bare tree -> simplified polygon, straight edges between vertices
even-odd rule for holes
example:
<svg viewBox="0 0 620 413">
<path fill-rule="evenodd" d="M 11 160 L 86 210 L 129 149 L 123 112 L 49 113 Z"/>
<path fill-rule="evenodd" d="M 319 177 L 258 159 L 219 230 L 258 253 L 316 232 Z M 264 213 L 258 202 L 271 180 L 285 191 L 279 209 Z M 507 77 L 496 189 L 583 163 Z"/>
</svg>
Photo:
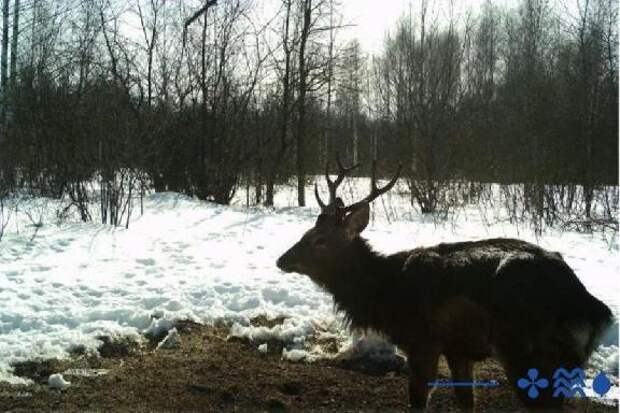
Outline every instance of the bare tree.
<svg viewBox="0 0 620 413">
<path fill-rule="evenodd" d="M 266 193 L 265 204 L 272 207 L 274 203 L 275 185 L 276 178 L 281 166 L 282 162 L 289 146 L 289 129 L 291 112 L 292 90 L 292 79 L 293 63 L 292 61 L 295 44 L 292 38 L 292 21 L 293 17 L 292 10 L 293 0 L 283 0 L 283 26 L 281 42 L 283 53 L 283 66 L 279 71 L 279 75 L 282 91 L 279 118 L 279 129 L 278 131 L 279 141 L 277 145 L 276 153 L 268 172 L 266 186 Z"/>
<path fill-rule="evenodd" d="M 301 4 L 302 23 L 299 46 L 298 61 L 298 66 L 299 76 L 297 92 L 298 92 L 298 103 L 297 101 L 298 112 L 296 138 L 296 159 L 298 202 L 298 206 L 305 206 L 306 167 L 305 163 L 306 127 L 306 103 L 308 72 L 308 65 L 306 52 L 312 21 L 312 13 L 313 11 L 312 0 L 303 0 Z"/>
<path fill-rule="evenodd" d="M 153 92 L 153 76 L 154 54 L 158 38 L 158 19 L 161 7 L 165 4 L 165 0 L 149 0 L 149 5 L 150 21 L 146 23 L 146 17 L 141 5 L 141 0 L 136 0 L 136 6 L 141 25 L 142 32 L 146 48 L 147 58 L 147 105 L 150 109 L 152 106 Z"/>
<path fill-rule="evenodd" d="M 252 0 L 216 1 L 173 2 L 165 0 L 86 0 L 77 2 L 38 0 L 28 2 L 3 0 L 3 12 L 8 2 L 13 25 L 0 42 L 0 110 L 12 114 L 1 153 L 5 182 L 27 186 L 37 193 L 62 198 L 87 221 L 92 217 L 87 205 L 98 200 L 106 223 L 127 223 L 133 195 L 153 189 L 182 192 L 209 201 L 229 203 L 238 188 L 245 187 L 247 203 L 260 202 L 273 206 L 277 184 L 294 181 L 299 205 L 305 204 L 304 190 L 308 175 L 321 172 L 335 149 L 360 162 L 379 157 L 406 165 L 412 206 L 425 213 L 443 212 L 464 202 L 475 202 L 488 194 L 490 182 L 517 183 L 518 188 L 504 193 L 516 215 L 554 226 L 572 209 L 571 221 L 603 219 L 601 211 L 617 211 L 608 185 L 617 185 L 617 142 L 618 108 L 617 0 L 582 0 L 574 19 L 547 0 L 522 0 L 513 8 L 500 8 L 487 1 L 480 14 L 471 13 L 457 19 L 453 1 L 445 5 L 426 0 L 396 23 L 381 52 L 367 61 L 360 45 L 343 43 L 337 33 L 343 27 L 338 0 L 281 0 L 276 14 L 257 18 L 260 10 Z M 132 18 L 138 20 L 139 36 L 128 35 Z"/>
<path fill-rule="evenodd" d="M 329 21 L 330 27 L 329 34 L 327 64 L 327 72 L 326 77 L 327 88 L 325 122 L 323 130 L 323 162 L 327 162 L 327 161 L 331 155 L 330 142 L 331 125 L 332 109 L 332 94 L 334 81 L 335 48 L 336 44 L 335 16 L 335 10 L 334 0 L 329 0 Z"/>
<path fill-rule="evenodd" d="M 339 78 L 337 94 L 337 104 L 339 111 L 339 117 L 346 120 L 347 129 L 345 135 L 350 142 L 350 147 L 351 158 L 354 164 L 358 163 L 360 159 L 360 137 L 359 124 L 361 116 L 361 96 L 365 64 L 360 44 L 356 39 L 347 44 L 341 64 L 342 68 Z"/>
<path fill-rule="evenodd" d="M 3 0 L 2 9 L 3 25 L 0 58 L 0 87 L 2 95 L 1 102 L 2 100 L 2 106 L 0 109 L 0 124 L 3 131 L 6 127 L 6 118 L 8 102 L 8 60 L 9 38 L 9 6 L 10 0 Z"/>
</svg>

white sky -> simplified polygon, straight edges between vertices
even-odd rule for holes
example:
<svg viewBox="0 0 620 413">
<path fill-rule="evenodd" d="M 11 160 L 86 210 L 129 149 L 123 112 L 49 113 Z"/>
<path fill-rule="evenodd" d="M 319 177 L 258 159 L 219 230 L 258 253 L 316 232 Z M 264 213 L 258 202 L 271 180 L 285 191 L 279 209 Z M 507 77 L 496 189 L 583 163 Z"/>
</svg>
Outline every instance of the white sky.
<svg viewBox="0 0 620 413">
<path fill-rule="evenodd" d="M 419 12 L 422 0 L 334 0 L 335 4 L 340 4 L 339 10 L 343 18 L 343 24 L 353 25 L 342 30 L 338 35 L 340 40 L 347 40 L 355 38 L 359 40 L 363 50 L 370 53 L 378 53 L 382 48 L 384 38 L 387 31 L 395 28 L 398 20 L 403 14 L 411 9 L 415 20 Z M 427 0 L 429 9 L 428 14 L 447 20 L 447 11 L 451 0 Z M 265 20 L 271 17 L 280 4 L 279 0 L 255 0 L 255 4 Z M 453 0 L 455 7 L 455 13 L 462 14 L 468 9 L 476 10 L 487 0 Z M 510 0 L 492 0 L 494 4 L 510 4 Z"/>
<path fill-rule="evenodd" d="M 422 0 L 334 0 L 342 3 L 341 11 L 344 17 L 344 23 L 356 24 L 356 26 L 347 29 L 339 35 L 345 39 L 357 38 L 360 42 L 363 50 L 370 53 L 376 53 L 381 50 L 386 32 L 394 28 L 399 18 L 406 12 L 412 11 L 414 20 L 418 16 Z M 441 21 L 448 21 L 449 4 L 453 1 L 456 20 L 464 17 L 467 11 L 472 10 L 475 16 L 486 0 L 427 0 L 429 17 L 436 16 Z M 548 5 L 564 13 L 575 15 L 578 8 L 578 3 L 584 0 L 548 0 Z M 521 0 L 491 0 L 492 4 L 504 8 L 516 7 Z"/>
<path fill-rule="evenodd" d="M 346 33 L 342 33 L 345 38 L 356 38 L 359 40 L 363 50 L 372 53 L 376 53 L 381 49 L 384 37 L 387 31 L 393 28 L 397 20 L 403 13 L 409 9 L 410 0 L 384 0 L 380 1 L 372 0 L 342 0 L 342 11 L 344 16 L 345 22 L 354 24 L 357 26 L 346 29 Z"/>
<path fill-rule="evenodd" d="M 352 23 L 357 25 L 348 29 L 341 35 L 345 38 L 357 38 L 366 52 L 375 53 L 381 50 L 386 32 L 394 28 L 398 19 L 411 9 L 415 18 L 421 6 L 421 0 L 340 0 L 342 5 L 342 13 L 346 23 Z M 468 9 L 478 9 L 485 0 L 454 0 L 455 8 L 457 13 L 463 13 Z M 447 14 L 449 0 L 438 0 L 429 2 L 429 14 L 435 14 L 441 17 Z M 495 4 L 505 2 L 495 0 Z"/>
<path fill-rule="evenodd" d="M 337 35 L 338 42 L 358 38 L 364 52 L 371 54 L 377 54 L 381 52 L 385 36 L 388 31 L 395 28 L 399 18 L 411 10 L 414 20 L 419 18 L 422 0 L 334 0 L 343 18 L 342 24 L 351 25 L 343 29 Z M 426 0 L 428 4 L 428 16 L 429 22 L 434 18 L 444 22 L 448 21 L 449 15 L 450 3 L 454 3 L 454 17 L 458 20 L 463 20 L 467 12 L 472 11 L 475 17 L 486 0 Z M 257 15 L 258 19 L 266 21 L 272 18 L 281 4 L 280 0 L 253 0 L 253 9 Z M 584 0 L 548 0 L 550 6 L 558 8 L 566 13 L 575 13 L 578 3 Z M 488 0 L 493 4 L 500 7 L 516 7 L 522 0 Z M 142 32 L 138 29 L 139 23 L 136 16 L 129 16 L 136 21 L 132 24 L 141 40 Z M 203 0 L 194 0 L 197 5 L 201 4 Z"/>
</svg>

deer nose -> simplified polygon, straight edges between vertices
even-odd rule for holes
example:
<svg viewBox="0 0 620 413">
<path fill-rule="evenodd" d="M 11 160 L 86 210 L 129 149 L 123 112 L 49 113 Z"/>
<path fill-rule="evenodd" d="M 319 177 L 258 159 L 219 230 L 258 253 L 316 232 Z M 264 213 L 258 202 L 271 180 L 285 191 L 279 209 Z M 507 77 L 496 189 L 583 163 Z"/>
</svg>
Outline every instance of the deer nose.
<svg viewBox="0 0 620 413">
<path fill-rule="evenodd" d="M 282 255 L 276 262 L 277 267 L 281 270 L 285 272 L 293 272 L 294 270 L 293 266 L 291 263 L 290 254 L 288 250 L 287 252 Z"/>
<path fill-rule="evenodd" d="M 303 242 L 299 241 L 285 252 L 276 262 L 277 267 L 281 270 L 288 273 L 293 272 L 300 272 L 300 260 L 303 256 Z"/>
<path fill-rule="evenodd" d="M 288 272 L 287 269 L 285 258 L 286 253 L 285 255 L 281 256 L 276 262 L 276 266 L 281 270 L 287 272 Z"/>
</svg>

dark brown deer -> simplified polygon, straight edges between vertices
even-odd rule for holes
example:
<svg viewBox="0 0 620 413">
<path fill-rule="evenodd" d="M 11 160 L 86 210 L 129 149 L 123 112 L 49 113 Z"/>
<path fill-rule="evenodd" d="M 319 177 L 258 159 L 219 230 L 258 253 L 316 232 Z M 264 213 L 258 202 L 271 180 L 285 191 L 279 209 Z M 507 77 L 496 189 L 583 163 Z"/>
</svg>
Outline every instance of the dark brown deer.
<svg viewBox="0 0 620 413">
<path fill-rule="evenodd" d="M 560 367 L 570 370 L 584 365 L 612 318 L 609 308 L 588 292 L 559 253 L 544 250 L 535 245 L 515 239 L 491 239 L 473 242 L 443 243 L 435 246 L 404 251 L 387 256 L 376 253 L 360 235 L 369 222 L 369 203 L 393 187 L 399 173 L 383 188 L 377 188 L 373 163 L 371 194 L 361 201 L 346 207 L 336 193 L 348 170 L 338 160 L 339 174 L 334 182 L 326 174 L 329 190 L 329 203 L 322 202 L 315 184 L 315 195 L 322 209 L 313 228 L 307 231 L 297 243 L 278 259 L 277 265 L 282 271 L 306 274 L 317 284 L 332 294 L 337 308 L 343 311 L 352 328 L 380 332 L 406 353 L 410 370 L 409 398 L 412 408 L 424 410 L 436 374 L 438 359 L 442 353 L 446 358 L 454 381 L 473 382 L 473 363 L 492 356 L 501 361 L 509 381 L 525 404 L 535 407 L 560 405 L 563 399 L 553 397 L 549 388 L 534 399 L 516 385 L 519 378 L 526 377 L 530 368 L 537 368 L 541 377 L 551 378 L 554 370 Z M 472 387 L 455 387 L 457 402 L 462 408 L 471 409 L 474 403 Z"/>
</svg>

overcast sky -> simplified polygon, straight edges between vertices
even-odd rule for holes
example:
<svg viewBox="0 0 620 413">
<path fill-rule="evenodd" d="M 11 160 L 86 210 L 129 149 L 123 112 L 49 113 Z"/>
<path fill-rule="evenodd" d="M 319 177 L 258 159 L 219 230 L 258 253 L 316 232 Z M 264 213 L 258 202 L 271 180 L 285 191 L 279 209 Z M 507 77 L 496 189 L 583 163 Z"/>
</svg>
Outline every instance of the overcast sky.
<svg viewBox="0 0 620 413">
<path fill-rule="evenodd" d="M 357 26 L 346 29 L 345 37 L 356 37 L 360 42 L 364 50 L 371 53 L 379 51 L 381 47 L 385 33 L 389 30 L 393 28 L 397 20 L 405 11 L 409 10 L 410 0 L 384 0 L 380 1 L 372 0 L 342 0 L 343 9 L 343 14 L 346 22 L 354 23 Z"/>
<path fill-rule="evenodd" d="M 398 18 L 411 9 L 414 16 L 419 15 L 422 0 L 340 0 L 342 4 L 342 11 L 346 22 L 353 23 L 357 26 L 347 29 L 341 36 L 348 38 L 356 37 L 360 42 L 364 50 L 371 53 L 376 53 L 382 48 L 383 40 L 386 32 L 394 28 Z M 456 12 L 462 14 L 469 8 L 478 9 L 485 0 L 454 0 Z M 429 1 L 429 12 L 445 17 L 448 12 L 449 0 L 441 0 L 437 1 Z M 505 1 L 494 0 L 495 5 Z"/>
<path fill-rule="evenodd" d="M 360 42 L 364 51 L 377 54 L 382 48 L 383 40 L 386 32 L 393 29 L 399 17 L 411 9 L 415 20 L 419 13 L 422 0 L 336 0 L 342 4 L 342 13 L 346 23 L 355 23 L 355 27 L 349 28 L 340 35 L 344 38 L 357 38 Z M 455 8 L 455 18 L 463 18 L 470 9 L 476 15 L 486 0 L 452 0 Z M 429 15 L 436 15 L 440 20 L 447 21 L 450 0 L 428 0 Z M 576 14 L 577 5 L 580 0 L 548 0 L 550 6 L 563 13 Z M 497 6 L 511 8 L 516 6 L 519 2 L 512 0 L 492 0 L 493 4 Z"/>
<path fill-rule="evenodd" d="M 419 19 L 421 3 L 424 0 L 333 0 L 340 5 L 340 11 L 343 17 L 343 24 L 351 25 L 338 33 L 338 41 L 345 41 L 356 38 L 360 41 L 363 51 L 372 54 L 380 53 L 383 47 L 383 43 L 386 33 L 395 28 L 398 20 L 405 13 L 411 11 L 415 22 Z M 463 21 L 466 15 L 470 10 L 476 16 L 484 3 L 489 0 L 426 0 L 428 4 L 429 21 L 434 18 L 447 23 L 449 16 L 449 5 L 452 1 L 454 5 L 454 16 L 457 21 Z M 253 0 L 253 8 L 259 19 L 266 21 L 272 18 L 281 5 L 281 0 Z M 549 4 L 563 12 L 575 13 L 578 2 L 584 0 L 548 0 Z M 515 0 L 490 0 L 493 4 L 502 8 L 506 7 L 511 8 L 516 6 L 519 2 Z M 142 35 L 136 15 L 129 18 L 137 37 Z"/>
<path fill-rule="evenodd" d="M 411 9 L 413 13 L 414 19 L 418 16 L 421 5 L 421 0 L 333 0 L 341 5 L 340 10 L 344 19 L 343 23 L 355 25 L 344 29 L 339 34 L 340 39 L 347 39 L 358 38 L 365 52 L 376 53 L 381 50 L 386 31 L 393 29 L 400 17 Z M 447 20 L 449 0 L 428 0 L 429 6 L 429 15 L 435 15 Z M 281 3 L 277 0 L 255 0 L 255 4 L 260 8 L 262 16 L 266 19 L 272 16 Z M 454 0 L 456 15 L 462 14 L 468 9 L 477 10 L 486 0 Z M 510 3 L 510 0 L 493 0 L 493 4 L 503 4 Z"/>
</svg>

